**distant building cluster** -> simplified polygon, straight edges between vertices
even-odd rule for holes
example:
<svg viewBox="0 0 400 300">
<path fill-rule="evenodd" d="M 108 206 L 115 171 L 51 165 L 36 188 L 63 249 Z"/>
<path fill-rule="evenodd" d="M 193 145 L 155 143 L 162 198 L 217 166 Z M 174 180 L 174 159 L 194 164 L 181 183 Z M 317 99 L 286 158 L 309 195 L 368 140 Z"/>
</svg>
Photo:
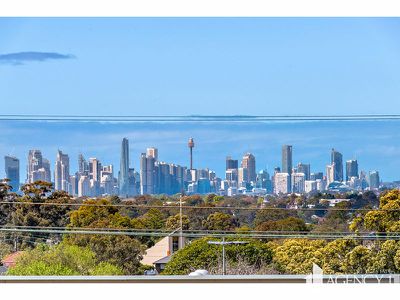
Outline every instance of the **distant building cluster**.
<svg viewBox="0 0 400 300">
<path fill-rule="evenodd" d="M 59 150 L 56 155 L 53 178 L 51 174 L 49 160 L 43 157 L 40 150 L 30 150 L 28 155 L 26 184 L 40 180 L 54 183 L 55 190 L 65 191 L 76 197 L 94 197 L 104 195 L 118 195 L 124 198 L 140 195 L 151 194 L 166 194 L 171 195 L 179 193 L 196 194 L 202 194 L 215 193 L 221 195 L 233 196 L 243 194 L 253 195 L 282 194 L 296 193 L 301 194 L 322 191 L 344 192 L 348 191 L 377 190 L 381 185 L 379 171 L 359 171 L 357 159 L 347 160 L 344 167 L 342 154 L 335 149 L 331 149 L 331 161 L 326 167 L 325 174 L 321 172 L 311 172 L 310 164 L 300 162 L 293 167 L 293 145 L 282 145 L 282 165 L 275 168 L 271 176 L 267 170 L 256 171 L 256 157 L 251 153 L 245 153 L 240 162 L 230 156 L 226 157 L 225 178 L 218 177 L 215 172 L 207 168 L 201 169 L 194 168 L 193 160 L 194 140 L 190 138 L 188 144 L 189 151 L 190 167 L 160 161 L 158 157 L 158 149 L 153 147 L 147 148 L 145 152 L 140 154 L 140 169 L 136 170 L 130 167 L 129 148 L 129 140 L 125 138 L 121 142 L 120 167 L 117 175 L 113 165 L 103 165 L 98 158 L 91 158 L 87 159 L 80 153 L 78 157 L 78 170 L 71 175 L 69 155 Z M 18 192 L 20 188 L 20 164 L 18 158 L 11 156 L 5 156 L 5 172 L 13 191 Z"/>
</svg>

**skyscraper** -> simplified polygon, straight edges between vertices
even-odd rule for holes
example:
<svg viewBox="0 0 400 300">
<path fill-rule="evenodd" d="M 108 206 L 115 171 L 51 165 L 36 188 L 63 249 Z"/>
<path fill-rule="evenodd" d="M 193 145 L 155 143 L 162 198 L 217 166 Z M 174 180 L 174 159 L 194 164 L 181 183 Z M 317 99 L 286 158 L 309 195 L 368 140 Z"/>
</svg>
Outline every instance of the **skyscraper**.
<svg viewBox="0 0 400 300">
<path fill-rule="evenodd" d="M 157 162 L 158 158 L 158 149 L 153 147 L 149 147 L 151 148 L 147 148 L 146 153 L 147 156 L 150 156 L 153 157 Z"/>
<path fill-rule="evenodd" d="M 292 170 L 292 146 L 290 145 L 283 145 L 282 148 L 282 167 L 281 171 L 284 173 L 286 173 L 291 174 Z"/>
<path fill-rule="evenodd" d="M 226 159 L 226 170 L 233 169 L 238 169 L 238 160 L 235 160 L 230 157 L 232 156 L 227 156 Z"/>
<path fill-rule="evenodd" d="M 43 180 L 47 182 L 51 182 L 51 176 L 50 161 L 48 159 L 44 158 L 43 157 L 42 164 L 42 169 L 41 167 L 40 171 L 42 170 L 44 174 L 44 178 Z"/>
<path fill-rule="evenodd" d="M 323 172 L 313 172 L 315 173 L 311 173 L 310 176 L 310 180 L 315 180 L 319 179 L 322 180 L 323 178 Z"/>
<path fill-rule="evenodd" d="M 129 168 L 128 181 L 128 195 L 129 197 L 134 196 L 137 194 L 136 185 L 135 171 L 134 168 Z"/>
<path fill-rule="evenodd" d="M 370 171 L 369 174 L 369 185 L 371 190 L 374 189 L 378 189 L 380 185 L 380 181 L 379 172 L 377 171 Z"/>
<path fill-rule="evenodd" d="M 305 164 L 300 162 L 299 164 L 298 162 L 297 168 L 297 172 L 300 173 L 304 173 L 305 175 L 305 180 L 310 180 L 310 164 Z"/>
<path fill-rule="evenodd" d="M 238 181 L 238 169 L 228 169 L 227 171 L 226 169 L 225 176 L 226 176 L 225 178 L 229 183 L 233 183 L 234 181 L 235 185 Z"/>
<path fill-rule="evenodd" d="M 96 158 L 89 158 L 89 171 L 90 179 L 92 179 L 97 182 L 100 182 L 101 178 L 101 172 L 102 168 L 100 160 Z"/>
<path fill-rule="evenodd" d="M 169 164 L 165 162 L 155 162 L 155 172 L 156 180 L 155 189 L 154 193 L 161 194 L 172 194 L 172 177 Z M 148 156 L 148 159 L 155 159 L 151 156 Z"/>
<path fill-rule="evenodd" d="M 307 193 L 313 192 L 317 190 L 317 182 L 314 180 L 307 180 L 306 179 L 304 187 L 305 185 L 304 191 Z"/>
<path fill-rule="evenodd" d="M 179 193 L 182 192 L 182 191 L 184 187 L 184 169 L 182 166 L 174 164 L 170 164 L 171 184 L 171 194 Z"/>
<path fill-rule="evenodd" d="M 88 164 L 83 155 L 81 154 L 79 154 L 78 159 L 78 169 L 79 174 L 84 175 L 88 175 L 89 169 Z"/>
<path fill-rule="evenodd" d="M 342 154 L 334 149 L 332 149 L 331 154 L 331 164 L 334 165 L 334 173 L 333 180 L 336 181 L 343 181 L 343 163 Z"/>
<path fill-rule="evenodd" d="M 154 157 L 150 156 L 147 156 L 145 152 L 141 154 L 140 163 L 140 192 L 142 195 L 147 194 L 154 194 L 155 192 L 155 181 L 156 177 L 155 170 L 155 161 Z"/>
<path fill-rule="evenodd" d="M 69 162 L 69 157 L 67 154 L 63 154 L 62 151 L 58 150 L 55 165 L 54 174 L 55 190 L 62 190 L 67 192 L 71 192 L 70 189 L 70 180 L 69 167 L 70 169 Z"/>
<path fill-rule="evenodd" d="M 119 193 L 121 196 L 125 196 L 128 194 L 129 176 L 129 142 L 127 138 L 123 138 L 121 148 L 120 166 L 119 179 Z"/>
<path fill-rule="evenodd" d="M 254 155 L 250 153 L 246 153 L 243 157 L 242 161 L 241 166 L 243 169 L 247 169 L 247 176 L 249 177 L 243 179 L 247 182 L 256 182 L 256 163 Z"/>
<path fill-rule="evenodd" d="M 78 194 L 78 188 L 79 178 L 79 174 L 78 172 L 74 174 L 76 175 L 71 175 L 70 177 L 70 181 L 71 187 L 70 192 L 72 196 L 77 196 Z"/>
<path fill-rule="evenodd" d="M 292 184 L 292 189 L 291 189 L 293 193 L 304 193 L 305 187 L 305 174 L 303 173 L 293 173 L 291 174 L 292 180 L 291 178 Z"/>
<path fill-rule="evenodd" d="M 40 150 L 30 150 L 28 155 L 27 172 L 27 178 L 26 182 L 28 183 L 32 183 L 35 181 L 36 177 L 34 172 L 36 172 L 43 167 L 43 159 L 42 154 Z"/>
<path fill-rule="evenodd" d="M 89 176 L 88 176 L 82 175 L 84 176 L 81 176 L 78 182 L 78 195 L 79 197 L 88 196 L 90 195 L 90 181 Z"/>
<path fill-rule="evenodd" d="M 326 168 L 327 186 L 328 185 L 333 182 L 335 181 L 334 176 L 335 176 L 334 171 L 335 173 L 335 165 L 334 163 L 331 165 L 327 165 Z"/>
<path fill-rule="evenodd" d="M 289 174 L 287 173 L 275 173 L 274 178 L 274 193 L 277 194 L 286 194 L 290 192 L 289 183 Z"/>
<path fill-rule="evenodd" d="M 272 184 L 270 178 L 270 176 L 267 170 L 261 170 L 257 175 L 257 180 L 256 187 L 266 189 L 267 193 L 273 192 L 272 191 Z"/>
<path fill-rule="evenodd" d="M 5 156 L 5 170 L 6 178 L 10 180 L 8 184 L 12 187 L 11 191 L 16 193 L 19 189 L 20 183 L 20 170 L 19 159 L 15 157 L 11 156 Z"/>
<path fill-rule="evenodd" d="M 42 154 L 40 150 L 30 150 L 28 155 L 27 172 L 27 177 L 26 182 L 28 183 L 32 183 L 39 180 L 49 182 L 51 182 L 51 177 L 50 164 L 48 160 L 44 158 L 43 158 Z"/>
<path fill-rule="evenodd" d="M 240 167 L 242 168 L 238 168 L 238 180 L 239 186 L 237 187 L 246 187 L 246 185 L 249 181 L 249 173 L 247 168 Z"/>
<path fill-rule="evenodd" d="M 293 166 L 292 161 L 292 145 L 283 145 L 282 148 L 282 168 L 281 172 L 283 173 L 287 173 L 289 176 L 288 178 L 289 182 L 289 190 L 291 187 L 291 175 Z"/>
<path fill-rule="evenodd" d="M 351 177 L 357 177 L 358 179 L 358 164 L 357 160 L 347 160 L 346 163 L 346 181 L 349 181 Z"/>
</svg>

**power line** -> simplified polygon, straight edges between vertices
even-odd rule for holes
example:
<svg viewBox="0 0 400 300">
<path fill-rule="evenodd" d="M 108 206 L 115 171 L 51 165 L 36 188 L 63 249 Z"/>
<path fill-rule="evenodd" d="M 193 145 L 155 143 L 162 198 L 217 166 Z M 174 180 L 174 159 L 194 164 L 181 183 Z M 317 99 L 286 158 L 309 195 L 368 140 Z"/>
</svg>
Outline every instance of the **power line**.
<svg viewBox="0 0 400 300">
<path fill-rule="evenodd" d="M 320 239 L 324 240 L 341 239 L 370 240 L 400 240 L 400 232 L 392 233 L 386 233 L 385 235 L 369 234 L 354 234 L 350 235 L 346 234 L 330 234 L 324 233 L 318 234 L 314 233 L 304 234 L 288 234 L 274 233 L 276 234 L 268 233 L 240 233 L 236 232 L 224 233 L 194 232 L 183 232 L 181 236 L 194 238 L 207 237 L 232 237 L 270 239 Z M 74 229 L 46 229 L 22 228 L 0 227 L 0 232 L 46 233 L 63 234 L 103 235 L 120 235 L 140 237 L 165 237 L 166 235 L 179 237 L 181 233 L 177 232 L 166 234 L 166 232 L 150 231 L 125 231 L 117 230 L 119 231 L 102 230 Z"/>
<path fill-rule="evenodd" d="M 41 226 L 9 225 L 5 225 L 0 227 L 1 228 L 12 228 L 35 229 L 55 229 L 64 230 L 62 229 L 78 230 L 82 229 L 94 231 L 98 230 L 103 231 L 107 231 L 111 232 L 114 231 L 127 232 L 131 231 L 140 232 L 156 232 L 170 234 L 172 229 L 152 229 L 130 228 L 125 228 L 89 227 L 55 226 Z M 196 229 L 187 229 L 182 231 L 187 233 L 194 232 L 200 232 L 205 234 L 210 233 L 217 233 L 221 234 L 230 233 L 240 233 L 244 234 L 251 233 L 277 233 L 282 234 L 286 233 L 307 234 L 334 234 L 351 235 L 355 232 L 343 231 L 317 232 L 306 231 L 288 230 L 284 231 L 270 230 L 266 231 L 260 230 L 252 230 L 241 232 L 236 231 L 232 230 L 218 230 Z M 388 232 L 380 232 L 374 231 L 373 234 L 380 235 L 384 235 Z M 389 232 L 392 234 L 400 234 L 400 232 Z"/>
<path fill-rule="evenodd" d="M 366 211 L 400 211 L 400 209 L 392 208 L 394 209 L 358 208 L 340 208 L 336 207 L 316 208 L 310 208 L 298 207 L 294 208 L 280 207 L 247 207 L 225 206 L 190 206 L 186 205 L 181 207 L 184 209 L 205 209 L 214 210 L 212 209 L 221 210 L 277 210 L 300 211 Z M 81 207 L 79 206 L 96 207 L 119 207 L 132 208 L 149 209 L 153 208 L 162 209 L 179 209 L 179 204 L 175 205 L 152 205 L 124 204 L 107 204 L 85 203 L 68 203 L 48 202 L 6 201 L 0 201 L 0 204 L 25 205 L 33 205 L 56 206 L 74 206 Z"/>
<path fill-rule="evenodd" d="M 119 122 L 148 122 L 152 121 L 167 122 L 242 122 L 285 121 L 324 121 L 369 120 L 400 120 L 400 115 L 396 114 L 370 114 L 348 115 L 269 115 L 234 115 L 228 116 L 208 115 L 158 115 L 151 115 L 143 116 L 127 115 L 123 116 L 119 115 L 66 115 L 34 114 L 30 115 L 16 114 L 2 114 L 0 117 L 0 121 L 51 121 L 98 122 L 102 121 Z"/>
</svg>

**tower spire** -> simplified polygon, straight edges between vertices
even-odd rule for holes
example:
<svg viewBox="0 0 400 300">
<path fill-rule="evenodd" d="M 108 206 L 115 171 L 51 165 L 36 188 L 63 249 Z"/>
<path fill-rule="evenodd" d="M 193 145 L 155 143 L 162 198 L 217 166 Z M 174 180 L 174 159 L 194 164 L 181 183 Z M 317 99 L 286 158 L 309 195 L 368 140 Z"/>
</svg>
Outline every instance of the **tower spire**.
<svg viewBox="0 0 400 300">
<path fill-rule="evenodd" d="M 188 146 L 190 150 L 190 170 L 194 169 L 193 168 L 193 154 L 194 142 L 193 138 L 190 138 L 188 144 Z"/>
</svg>

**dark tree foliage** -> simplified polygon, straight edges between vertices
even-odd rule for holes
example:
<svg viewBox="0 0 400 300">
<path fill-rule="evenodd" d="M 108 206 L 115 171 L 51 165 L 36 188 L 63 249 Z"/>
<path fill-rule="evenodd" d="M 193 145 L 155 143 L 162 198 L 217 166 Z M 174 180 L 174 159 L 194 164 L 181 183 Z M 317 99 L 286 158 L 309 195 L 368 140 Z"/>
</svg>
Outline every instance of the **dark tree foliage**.
<svg viewBox="0 0 400 300">
<path fill-rule="evenodd" d="M 271 220 L 262 223 L 258 225 L 255 229 L 259 231 L 283 231 L 290 232 L 295 231 L 304 232 L 309 231 L 309 229 L 303 220 L 299 218 L 291 217 L 289 217 L 284 219 L 275 221 Z"/>
<path fill-rule="evenodd" d="M 256 227 L 257 226 L 262 223 L 268 221 L 275 221 L 288 218 L 289 217 L 296 217 L 297 215 L 296 211 L 288 210 L 284 210 L 274 209 L 274 207 L 266 207 L 265 209 L 259 210 L 257 211 L 254 222 Z"/>
<path fill-rule="evenodd" d="M 207 230 L 211 230 L 226 231 L 232 230 L 237 227 L 239 227 L 239 225 L 236 218 L 228 214 L 223 213 L 219 212 L 215 212 L 207 217 L 207 219 L 203 221 L 203 228 Z"/>
<path fill-rule="evenodd" d="M 7 223 L 7 225 L 14 226 L 45 227 L 65 227 L 69 221 L 69 214 L 74 208 L 68 205 L 74 203 L 72 197 L 63 191 L 53 191 L 51 182 L 38 181 L 33 183 L 24 185 L 22 188 L 23 195 L 15 200 L 16 203 L 10 208 Z M 7 234 L 6 236 L 9 238 L 17 239 L 18 248 L 33 247 L 35 246 L 36 241 L 44 241 L 50 238 L 56 241 L 60 241 L 60 235 L 38 232 L 36 233 L 29 233 Z"/>
</svg>

